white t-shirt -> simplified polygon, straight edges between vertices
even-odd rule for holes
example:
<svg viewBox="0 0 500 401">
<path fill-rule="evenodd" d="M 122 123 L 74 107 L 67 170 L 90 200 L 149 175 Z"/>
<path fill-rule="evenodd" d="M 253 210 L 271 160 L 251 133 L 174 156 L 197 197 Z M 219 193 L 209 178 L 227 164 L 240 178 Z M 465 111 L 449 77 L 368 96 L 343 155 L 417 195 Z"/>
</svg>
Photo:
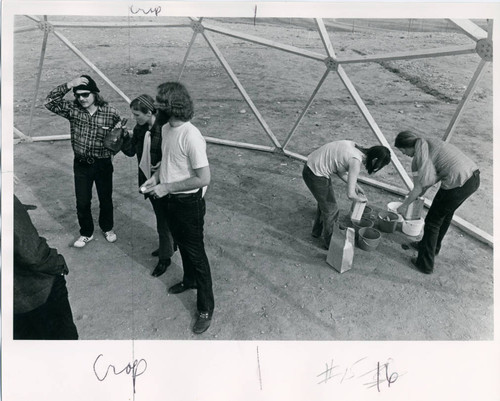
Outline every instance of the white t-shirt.
<svg viewBox="0 0 500 401">
<path fill-rule="evenodd" d="M 363 158 L 363 153 L 355 147 L 355 142 L 348 140 L 341 140 L 328 143 L 315 150 L 308 156 L 307 165 L 316 176 L 329 178 L 334 174 L 342 175 L 346 172 L 348 172 L 350 159 L 354 158 L 362 162 Z"/>
<path fill-rule="evenodd" d="M 169 124 L 165 124 L 162 128 L 162 158 L 159 175 L 160 183 L 172 183 L 182 181 L 195 176 L 194 170 L 209 166 L 206 150 L 206 142 L 198 129 L 190 122 L 186 122 L 179 126 L 173 127 Z M 179 192 L 176 193 L 196 193 L 198 189 Z M 203 187 L 203 194 L 205 193 L 206 187 Z"/>
</svg>

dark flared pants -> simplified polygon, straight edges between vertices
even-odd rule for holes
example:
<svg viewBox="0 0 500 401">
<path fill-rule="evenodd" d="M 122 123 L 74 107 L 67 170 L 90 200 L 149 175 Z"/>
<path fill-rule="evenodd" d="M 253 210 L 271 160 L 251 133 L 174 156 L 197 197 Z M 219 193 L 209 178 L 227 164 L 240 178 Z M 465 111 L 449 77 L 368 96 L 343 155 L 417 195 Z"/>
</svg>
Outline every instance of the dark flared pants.
<svg viewBox="0 0 500 401">
<path fill-rule="evenodd" d="M 466 199 L 472 195 L 478 188 L 480 184 L 480 175 L 479 170 L 476 170 L 468 181 L 465 182 L 463 186 L 449 190 L 439 189 L 434 199 L 425 219 L 424 233 L 418 247 L 419 249 L 417 261 L 417 266 L 424 272 L 428 273 L 433 272 L 435 255 L 440 251 L 443 239 L 451 223 L 454 213 Z"/>
<path fill-rule="evenodd" d="M 166 214 L 166 209 L 163 204 L 164 198 L 156 199 L 149 197 L 156 217 L 157 230 L 159 237 L 159 260 L 165 260 L 171 258 L 175 251 L 175 247 L 173 238 L 168 225 L 168 220 Z"/>
<path fill-rule="evenodd" d="M 212 280 L 209 262 L 205 251 L 203 234 L 204 228 L 204 218 L 206 210 L 205 200 L 201 197 L 201 190 L 193 194 L 167 195 L 164 202 L 168 224 L 174 240 L 177 245 L 181 255 L 184 273 L 183 278 L 183 282 L 186 287 L 197 287 L 197 308 L 200 313 L 207 313 L 211 316 L 214 309 L 214 297 L 212 287 Z"/>
<path fill-rule="evenodd" d="M 325 245 L 328 249 L 334 225 L 338 220 L 339 216 L 339 209 L 337 204 L 333 187 L 330 178 L 316 176 L 305 163 L 302 174 L 305 183 L 317 201 L 317 208 L 315 220 L 313 225 L 312 234 L 315 237 L 323 236 L 325 243 Z"/>
</svg>

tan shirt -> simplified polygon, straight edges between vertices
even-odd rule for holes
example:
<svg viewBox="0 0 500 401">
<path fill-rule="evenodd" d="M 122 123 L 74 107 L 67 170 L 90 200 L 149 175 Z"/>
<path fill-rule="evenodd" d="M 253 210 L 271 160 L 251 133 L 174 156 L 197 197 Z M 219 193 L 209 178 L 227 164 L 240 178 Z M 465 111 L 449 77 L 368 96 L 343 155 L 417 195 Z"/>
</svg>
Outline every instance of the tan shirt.
<svg viewBox="0 0 500 401">
<path fill-rule="evenodd" d="M 447 190 L 460 187 L 471 177 L 473 173 L 478 167 L 475 162 L 468 157 L 456 147 L 449 143 L 436 139 L 428 139 L 430 157 L 435 167 L 438 181 L 441 181 L 441 188 Z M 415 165 L 415 157 L 411 166 L 413 171 L 418 171 L 419 167 Z"/>
</svg>

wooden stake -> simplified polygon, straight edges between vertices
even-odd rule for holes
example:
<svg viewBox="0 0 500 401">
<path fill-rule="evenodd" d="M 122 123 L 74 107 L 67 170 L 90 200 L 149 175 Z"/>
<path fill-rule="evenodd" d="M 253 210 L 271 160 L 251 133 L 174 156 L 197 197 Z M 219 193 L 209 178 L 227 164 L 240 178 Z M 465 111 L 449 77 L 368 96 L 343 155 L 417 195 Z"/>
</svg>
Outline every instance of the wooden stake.
<svg viewBox="0 0 500 401">
<path fill-rule="evenodd" d="M 277 148 L 283 148 L 279 142 L 269 127 L 256 107 L 251 99 L 248 95 L 236 76 L 227 62 L 218 48 L 215 43 L 204 30 L 202 34 L 205 39 L 217 58 L 220 62 L 233 82 L 256 117 L 260 124 Z"/>
<path fill-rule="evenodd" d="M 466 105 L 471 98 L 474 90 L 479 80 L 483 73 L 486 62 L 485 60 L 481 60 L 475 72 L 473 77 L 470 82 L 454 114 L 444 135 L 442 141 L 449 142 L 454 131 L 460 119 Z"/>
<path fill-rule="evenodd" d="M 29 119 L 28 135 L 31 136 L 32 124 L 34 112 L 36 105 L 36 103 L 38 96 L 40 82 L 42 71 L 44 60 L 49 32 L 45 30 L 44 34 L 41 50 L 39 62 L 36 79 L 35 85 L 34 94 L 32 101 Z M 47 21 L 47 16 L 44 16 L 44 20 Z"/>
</svg>

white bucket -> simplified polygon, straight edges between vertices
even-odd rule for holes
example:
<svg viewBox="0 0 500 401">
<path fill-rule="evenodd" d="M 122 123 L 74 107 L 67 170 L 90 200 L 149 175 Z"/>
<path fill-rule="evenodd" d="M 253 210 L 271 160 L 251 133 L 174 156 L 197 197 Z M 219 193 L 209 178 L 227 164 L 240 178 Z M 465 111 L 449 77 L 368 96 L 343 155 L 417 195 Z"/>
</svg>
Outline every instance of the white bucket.
<svg viewBox="0 0 500 401">
<path fill-rule="evenodd" d="M 396 227 L 397 230 L 402 230 L 402 225 L 404 220 L 402 215 L 400 215 L 397 211 L 397 209 L 400 205 L 401 207 L 402 202 L 391 202 L 387 204 L 387 210 L 391 212 L 396 213 L 398 216 L 398 221 Z"/>
<path fill-rule="evenodd" d="M 414 237 L 419 236 L 422 231 L 423 228 L 425 223 L 423 218 L 419 218 L 421 219 L 413 220 L 404 220 L 402 224 L 402 232 L 407 235 L 410 236 Z"/>
<path fill-rule="evenodd" d="M 397 213 L 397 208 L 402 205 L 402 202 L 391 202 L 387 204 L 387 210 L 391 212 Z"/>
</svg>

